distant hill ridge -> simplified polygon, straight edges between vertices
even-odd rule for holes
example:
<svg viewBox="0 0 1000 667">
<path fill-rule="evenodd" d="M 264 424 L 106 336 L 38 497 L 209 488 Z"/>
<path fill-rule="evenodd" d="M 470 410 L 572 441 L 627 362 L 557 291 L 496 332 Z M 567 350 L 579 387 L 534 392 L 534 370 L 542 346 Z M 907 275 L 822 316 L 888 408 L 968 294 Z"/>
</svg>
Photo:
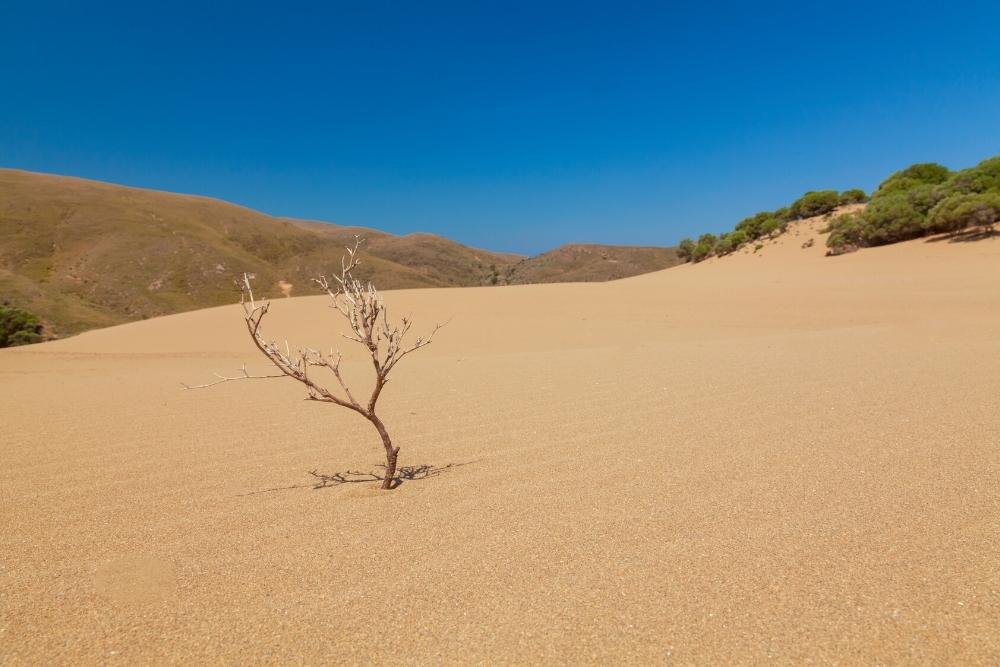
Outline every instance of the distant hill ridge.
<svg viewBox="0 0 1000 667">
<path fill-rule="evenodd" d="M 244 271 L 254 272 L 261 295 L 273 297 L 313 294 L 311 279 L 336 267 L 345 247 L 358 234 L 366 239 L 359 274 L 384 289 L 550 282 L 610 280 L 666 268 L 680 262 L 674 249 L 579 245 L 563 247 L 533 258 L 471 248 L 437 235 L 422 233 L 397 236 L 380 231 L 271 216 L 217 199 L 126 187 L 90 180 L 0 168 L 0 301 L 37 314 L 55 334 L 66 335 L 97 327 L 234 302 L 239 296 L 233 280 Z"/>
</svg>

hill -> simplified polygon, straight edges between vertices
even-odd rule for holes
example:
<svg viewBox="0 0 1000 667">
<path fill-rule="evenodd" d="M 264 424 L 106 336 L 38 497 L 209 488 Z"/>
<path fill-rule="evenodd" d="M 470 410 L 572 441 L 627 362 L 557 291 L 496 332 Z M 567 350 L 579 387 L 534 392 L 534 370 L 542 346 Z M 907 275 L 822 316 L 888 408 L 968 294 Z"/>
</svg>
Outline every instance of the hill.
<svg viewBox="0 0 1000 667">
<path fill-rule="evenodd" d="M 596 282 L 623 278 L 668 268 L 682 262 L 675 248 L 614 246 L 587 244 L 567 244 L 549 252 L 511 264 L 503 275 L 503 283 L 510 284 L 561 282 Z"/>
<path fill-rule="evenodd" d="M 271 296 L 310 293 L 310 279 L 330 270 L 357 233 L 366 237 L 363 274 L 388 288 L 466 285 L 483 283 L 490 264 L 506 265 L 520 257 L 475 250 L 434 235 L 420 234 L 398 237 L 376 231 L 276 218 L 223 201 L 119 186 L 86 180 L 0 169 L 0 293 L 6 301 L 37 314 L 63 334 L 144 318 L 233 302 L 235 295 L 234 279 L 245 270 L 254 272 L 260 293 Z"/>
<path fill-rule="evenodd" d="M 545 256 L 537 261 L 514 255 L 471 248 L 439 236 L 423 233 L 396 236 L 379 231 L 276 217 L 218 200 L 114 185 L 90 180 L 2 169 L 0 173 L 0 301 L 36 314 L 46 322 L 50 333 L 65 335 L 99 327 L 233 302 L 238 296 L 234 281 L 244 271 L 253 271 L 261 295 L 272 296 L 312 294 L 311 279 L 338 265 L 344 247 L 360 234 L 366 239 L 359 274 L 385 289 L 503 284 L 512 266 L 519 281 L 609 280 L 670 265 L 671 251 L 664 249 L 606 249 L 567 261 Z M 635 258 L 619 263 L 605 259 L 620 255 Z"/>
</svg>

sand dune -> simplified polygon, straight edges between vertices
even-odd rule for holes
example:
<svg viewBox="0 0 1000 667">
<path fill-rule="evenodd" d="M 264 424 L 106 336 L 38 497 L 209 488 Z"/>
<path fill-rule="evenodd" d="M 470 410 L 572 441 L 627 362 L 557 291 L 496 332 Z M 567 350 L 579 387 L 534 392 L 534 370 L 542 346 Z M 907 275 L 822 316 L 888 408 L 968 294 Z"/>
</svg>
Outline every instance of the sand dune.
<svg viewBox="0 0 1000 667">
<path fill-rule="evenodd" d="M 382 413 L 401 448 L 401 464 L 443 467 L 439 475 L 381 493 L 370 483 L 311 488 L 310 469 L 325 474 L 373 466 L 382 455 L 369 425 L 344 410 L 306 402 L 292 381 L 235 382 L 200 392 L 181 391 L 180 382 L 207 381 L 213 371 L 267 370 L 246 337 L 235 305 L 110 328 L 43 345 L 0 351 L 3 444 L 0 451 L 0 663 L 206 662 L 335 663 L 680 663 L 997 664 L 1000 649 L 1000 240 L 960 243 L 918 241 L 826 259 L 816 222 L 808 222 L 761 250 L 610 283 L 389 292 L 390 309 L 414 314 L 417 329 L 451 318 L 432 346 L 401 363 L 383 398 Z M 275 301 L 269 333 L 304 346 L 333 342 L 340 327 L 319 296 Z M 347 373 L 359 383 L 366 369 L 353 357 Z"/>
</svg>

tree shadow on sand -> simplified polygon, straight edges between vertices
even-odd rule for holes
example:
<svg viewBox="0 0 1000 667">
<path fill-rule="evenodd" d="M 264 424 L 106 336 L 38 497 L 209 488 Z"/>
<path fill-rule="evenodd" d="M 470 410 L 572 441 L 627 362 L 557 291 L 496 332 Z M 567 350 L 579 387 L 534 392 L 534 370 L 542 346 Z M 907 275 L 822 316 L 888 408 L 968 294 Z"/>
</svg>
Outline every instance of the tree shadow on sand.
<svg viewBox="0 0 1000 667">
<path fill-rule="evenodd" d="M 318 489 L 352 483 L 381 482 L 384 477 L 385 464 L 378 464 L 375 470 L 369 472 L 355 471 L 347 471 L 330 474 L 321 474 L 314 470 L 308 473 L 318 480 L 311 488 Z M 414 466 L 402 466 L 397 469 L 390 488 L 394 489 L 405 482 L 422 480 L 437 476 L 453 468 L 464 464 L 451 463 L 444 466 L 436 466 L 429 464 L 425 464 Z M 379 468 L 383 472 L 378 472 Z"/>
<path fill-rule="evenodd" d="M 319 473 L 315 470 L 307 472 L 317 480 L 311 483 L 265 489 L 238 495 L 245 496 L 286 490 L 301 489 L 311 489 L 316 490 L 348 484 L 381 482 L 384 476 L 385 464 L 378 464 L 370 471 L 349 470 L 330 474 Z M 471 461 L 464 463 L 451 463 L 441 466 L 426 464 L 398 467 L 392 481 L 391 489 L 397 488 L 405 482 L 423 480 L 438 476 L 454 468 L 463 466 L 475 462 Z"/>
<path fill-rule="evenodd" d="M 976 228 L 933 236 L 926 239 L 925 243 L 937 243 L 946 241 L 950 243 L 956 243 L 971 242 L 1000 237 L 1000 232 L 992 229 Z"/>
</svg>

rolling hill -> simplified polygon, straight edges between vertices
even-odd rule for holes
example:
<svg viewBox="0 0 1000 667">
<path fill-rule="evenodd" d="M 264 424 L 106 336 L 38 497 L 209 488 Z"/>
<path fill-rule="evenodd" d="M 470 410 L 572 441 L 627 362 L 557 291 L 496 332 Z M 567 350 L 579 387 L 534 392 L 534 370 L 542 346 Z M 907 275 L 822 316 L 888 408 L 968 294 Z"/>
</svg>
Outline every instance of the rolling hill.
<svg viewBox="0 0 1000 667">
<path fill-rule="evenodd" d="M 674 248 L 657 247 L 612 246 L 589 244 L 567 244 L 537 256 L 522 260 L 509 266 L 504 277 L 505 284 L 519 284 L 561 282 L 597 282 L 619 279 L 668 268 L 682 262 Z"/>
<path fill-rule="evenodd" d="M 260 293 L 273 297 L 311 293 L 311 279 L 336 267 L 345 245 L 361 234 L 366 240 L 360 274 L 384 289 L 483 285 L 513 283 L 610 280 L 664 268 L 678 262 L 672 249 L 573 246 L 532 258 L 474 249 L 433 234 L 417 233 L 400 237 L 375 230 L 275 217 L 215 199 L 133 188 L 76 178 L 0 169 L 0 300 L 38 314 L 53 334 L 66 335 L 93 328 L 234 302 L 238 293 L 234 281 L 244 271 L 253 271 Z"/>
</svg>

